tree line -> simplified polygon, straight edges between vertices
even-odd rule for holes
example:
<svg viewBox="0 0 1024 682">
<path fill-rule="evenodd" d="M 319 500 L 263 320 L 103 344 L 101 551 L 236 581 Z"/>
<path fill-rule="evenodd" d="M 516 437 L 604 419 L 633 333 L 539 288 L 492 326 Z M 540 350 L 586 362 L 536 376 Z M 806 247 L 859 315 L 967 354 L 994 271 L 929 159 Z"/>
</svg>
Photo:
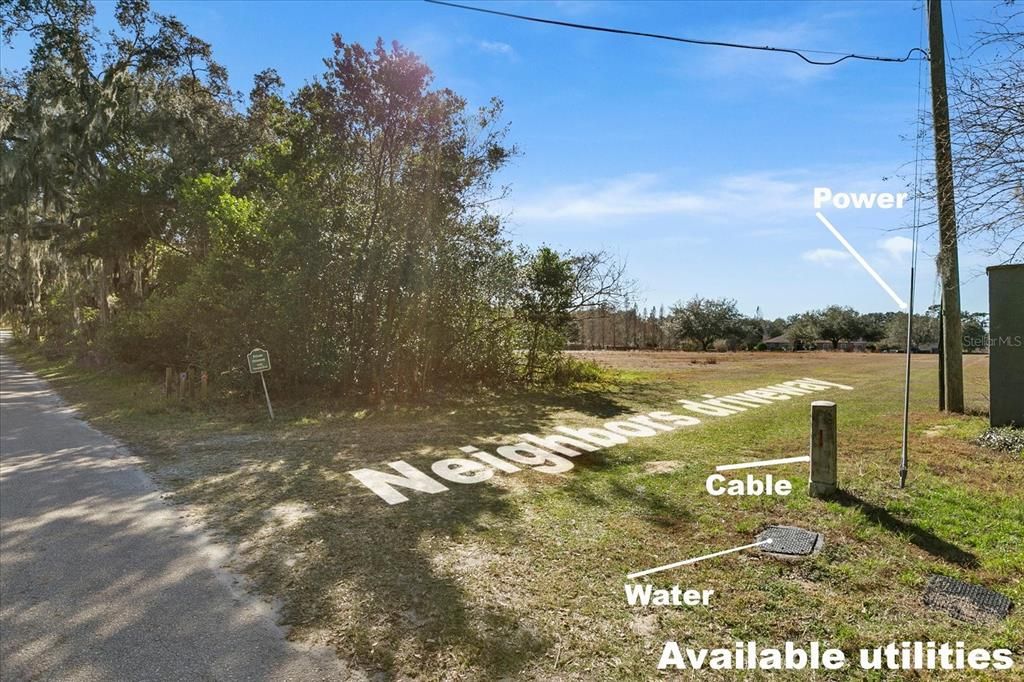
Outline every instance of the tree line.
<svg viewBox="0 0 1024 682">
<path fill-rule="evenodd" d="M 256 345 L 272 351 L 277 388 L 368 396 L 413 395 L 452 383 L 499 383 L 548 380 L 567 369 L 561 355 L 572 314 L 592 307 L 618 305 L 631 290 L 620 264 L 602 253 L 560 253 L 548 247 L 530 251 L 508 240 L 501 219 L 487 208 L 501 193 L 492 179 L 514 154 L 497 98 L 476 109 L 450 89 L 433 87 L 431 71 L 419 58 L 396 43 L 364 47 L 335 35 L 321 74 L 289 95 L 272 68 L 257 74 L 247 98 L 232 90 L 210 47 L 173 17 L 153 12 L 144 0 L 120 0 L 115 7 L 116 29 L 104 36 L 95 26 L 95 7 L 85 0 L 19 0 L 2 4 L 5 41 L 18 34 L 32 40 L 29 68 L 2 76 L 0 110 L 3 233 L 0 242 L 0 313 L 23 339 L 43 344 L 47 352 L 147 368 L 199 368 L 224 385 L 246 385 L 244 354 Z"/>
<path fill-rule="evenodd" d="M 696 299 L 657 312 L 633 307 L 634 287 L 619 262 L 602 252 L 568 253 L 514 244 L 492 206 L 503 194 L 495 175 L 516 155 L 498 98 L 476 108 L 450 89 L 433 87 L 430 68 L 399 44 L 363 46 L 334 35 L 321 74 L 289 94 L 273 68 L 257 74 L 247 95 L 233 91 L 211 48 L 174 17 L 152 11 L 145 0 L 118 0 L 113 31 L 100 32 L 89 0 L 6 0 L 0 4 L 4 40 L 26 39 L 31 45 L 29 66 L 0 76 L 0 319 L 47 352 L 99 364 L 117 362 L 141 368 L 200 368 L 222 386 L 246 386 L 245 353 L 256 345 L 272 351 L 277 389 L 370 397 L 414 395 L 448 385 L 568 380 L 578 368 L 560 352 L 567 346 L 751 348 L 785 333 L 795 348 L 825 338 L 835 346 L 854 337 L 901 348 L 898 316 L 856 313 L 836 307 L 779 320 L 744 317 L 731 301 Z M 998 119 L 981 107 L 961 124 L 992 130 L 992 137 L 975 136 L 998 161 L 976 176 L 1010 199 L 995 233 L 1011 243 L 1019 228 L 1018 187 L 1014 147 L 994 145 L 1020 122 L 1016 89 L 993 99 L 981 89 L 1006 68 L 1019 69 L 1019 32 L 997 38 L 1013 46 L 1011 61 L 962 75 L 976 102 L 999 101 Z M 931 314 L 916 320 L 920 344 L 931 343 Z M 1009 180 L 992 169 L 1011 169 Z"/>
<path fill-rule="evenodd" d="M 588 349 L 614 348 L 623 349 L 748 350 L 785 349 L 789 350 L 857 348 L 870 351 L 906 350 L 907 314 L 898 312 L 860 313 L 850 307 L 835 305 L 775 319 L 765 319 L 758 309 L 753 316 L 742 315 L 734 299 L 694 297 L 669 307 L 639 309 L 635 306 L 622 309 L 603 307 L 575 314 L 569 348 Z M 923 314 L 915 314 L 910 347 L 917 350 L 931 349 L 939 341 L 938 306 L 932 306 Z M 987 344 L 987 314 L 963 312 L 964 345 L 969 350 L 983 350 Z"/>
</svg>

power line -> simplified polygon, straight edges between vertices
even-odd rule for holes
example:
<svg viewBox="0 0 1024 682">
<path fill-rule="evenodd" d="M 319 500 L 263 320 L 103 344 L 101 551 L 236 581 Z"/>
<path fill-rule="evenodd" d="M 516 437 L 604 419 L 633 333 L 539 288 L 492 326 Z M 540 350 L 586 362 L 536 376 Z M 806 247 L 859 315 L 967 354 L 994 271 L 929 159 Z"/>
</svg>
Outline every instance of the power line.
<svg viewBox="0 0 1024 682">
<path fill-rule="evenodd" d="M 424 0 L 428 3 L 503 17 L 544 24 L 607 33 L 649 38 L 696 45 L 713 46 L 791 54 L 812 65 L 831 66 L 850 59 L 879 62 L 901 63 L 911 61 L 915 52 L 923 55 L 917 59 L 928 59 L 928 52 L 918 47 L 914 47 L 903 57 L 887 57 L 815 50 L 783 48 L 689 38 L 577 23 L 531 16 L 459 4 L 442 0 Z M 835 60 L 818 60 L 809 58 L 806 54 L 817 54 L 838 56 Z"/>
<path fill-rule="evenodd" d="M 964 50 L 959 32 L 957 20 L 953 0 L 949 0 L 948 5 L 950 8 L 953 26 L 955 31 L 957 48 L 958 46 L 959 57 L 958 61 L 964 60 Z M 948 43 L 946 49 L 947 53 L 949 52 Z"/>
</svg>

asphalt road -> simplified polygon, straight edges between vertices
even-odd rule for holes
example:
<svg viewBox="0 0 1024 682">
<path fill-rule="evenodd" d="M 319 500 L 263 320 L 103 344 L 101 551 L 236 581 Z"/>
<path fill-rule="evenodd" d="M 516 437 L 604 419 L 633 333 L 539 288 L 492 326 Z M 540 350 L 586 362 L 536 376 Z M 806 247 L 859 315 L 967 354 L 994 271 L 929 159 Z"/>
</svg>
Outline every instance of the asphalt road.
<svg viewBox="0 0 1024 682">
<path fill-rule="evenodd" d="M 47 384 L 0 354 L 0 676 L 4 680 L 339 680 L 364 678 L 344 667 L 328 649 L 303 647 L 285 640 L 269 605 L 242 592 L 235 576 L 220 568 L 228 554 L 182 518 L 181 512 L 161 500 L 158 490 L 123 446 L 76 418 Z"/>
</svg>

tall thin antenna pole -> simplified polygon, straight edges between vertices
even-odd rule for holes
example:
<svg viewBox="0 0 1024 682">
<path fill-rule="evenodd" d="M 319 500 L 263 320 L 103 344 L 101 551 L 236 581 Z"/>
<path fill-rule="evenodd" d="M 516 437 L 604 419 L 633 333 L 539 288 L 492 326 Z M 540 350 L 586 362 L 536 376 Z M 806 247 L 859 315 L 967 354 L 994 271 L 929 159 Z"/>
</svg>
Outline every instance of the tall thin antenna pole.
<svg viewBox="0 0 1024 682">
<path fill-rule="evenodd" d="M 903 422 L 901 457 L 899 473 L 899 488 L 905 488 L 909 464 L 909 452 L 908 447 L 911 362 L 912 353 L 911 349 L 913 322 L 915 287 L 917 239 L 917 227 L 915 219 L 914 234 L 914 253 L 912 257 L 910 292 L 909 300 L 906 342 L 906 361 Z"/>
<path fill-rule="evenodd" d="M 914 179 L 914 198 L 912 216 L 912 240 L 909 301 L 907 315 L 905 384 L 900 466 L 899 471 L 899 488 L 905 488 L 909 467 L 909 423 L 910 389 L 912 354 L 913 323 L 916 283 L 916 265 L 918 254 L 918 244 L 920 217 L 920 190 L 919 186 L 920 170 L 920 148 L 922 117 L 922 82 L 921 65 L 919 65 L 917 84 L 917 112 L 915 146 Z M 923 20 L 922 29 L 919 33 L 919 43 L 923 41 Z"/>
</svg>

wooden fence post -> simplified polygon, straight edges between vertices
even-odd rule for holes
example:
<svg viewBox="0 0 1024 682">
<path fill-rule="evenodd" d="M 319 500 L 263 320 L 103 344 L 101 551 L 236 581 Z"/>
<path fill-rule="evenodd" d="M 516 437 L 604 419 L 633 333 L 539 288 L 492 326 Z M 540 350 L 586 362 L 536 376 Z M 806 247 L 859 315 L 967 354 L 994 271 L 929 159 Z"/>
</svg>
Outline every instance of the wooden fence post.
<svg viewBox="0 0 1024 682">
<path fill-rule="evenodd" d="M 186 371 L 179 374 L 178 395 L 178 399 L 183 400 L 185 396 L 186 385 L 188 376 Z"/>
<path fill-rule="evenodd" d="M 165 397 L 170 398 L 173 394 L 173 369 L 169 366 L 165 368 Z"/>
<path fill-rule="evenodd" d="M 836 403 L 828 401 L 812 401 L 810 452 L 810 474 L 808 492 L 811 497 L 826 497 L 835 493 L 837 489 L 837 448 Z"/>
</svg>

